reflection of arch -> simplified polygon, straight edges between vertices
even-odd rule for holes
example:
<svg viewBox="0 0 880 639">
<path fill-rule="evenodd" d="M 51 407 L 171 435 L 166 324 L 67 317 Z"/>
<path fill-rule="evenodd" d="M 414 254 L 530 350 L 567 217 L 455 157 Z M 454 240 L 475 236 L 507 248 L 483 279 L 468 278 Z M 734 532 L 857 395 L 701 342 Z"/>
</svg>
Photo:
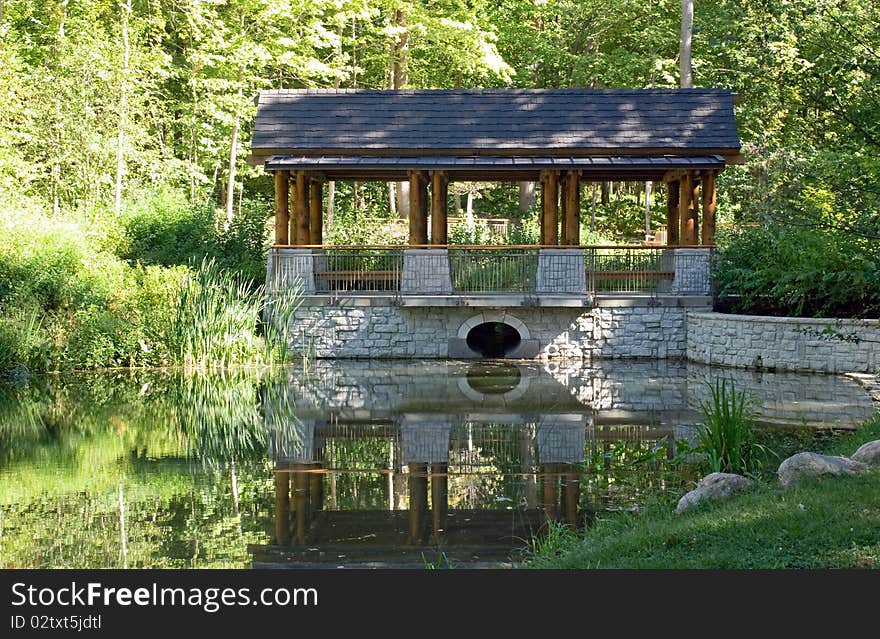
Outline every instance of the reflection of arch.
<svg viewBox="0 0 880 639">
<path fill-rule="evenodd" d="M 476 402 L 482 403 L 488 400 L 499 398 L 504 402 L 512 401 L 521 398 L 527 391 L 530 384 L 530 377 L 526 369 L 516 366 L 519 372 L 519 378 L 516 386 L 503 393 L 493 394 L 487 394 L 473 388 L 465 375 L 458 378 L 458 386 L 463 395 Z"/>
<path fill-rule="evenodd" d="M 495 322 L 509 325 L 519 333 L 521 340 L 527 340 L 531 339 L 531 335 L 526 325 L 520 320 L 511 314 L 504 312 L 484 312 L 471 317 L 462 324 L 458 331 L 457 337 L 463 340 L 467 338 L 469 332 L 474 328 L 481 324 Z"/>
</svg>

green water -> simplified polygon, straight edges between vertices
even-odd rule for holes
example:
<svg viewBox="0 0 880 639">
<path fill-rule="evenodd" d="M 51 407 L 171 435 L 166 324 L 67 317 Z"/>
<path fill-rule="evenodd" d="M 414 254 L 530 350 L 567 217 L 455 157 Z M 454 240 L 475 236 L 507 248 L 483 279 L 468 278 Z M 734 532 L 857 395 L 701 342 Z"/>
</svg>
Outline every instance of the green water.
<svg viewBox="0 0 880 639">
<path fill-rule="evenodd" d="M 177 372 L 130 372 L 71 375 L 41 379 L 24 389 L 0 391 L 0 565 L 4 567 L 248 567 L 254 565 L 391 565 L 438 560 L 492 565 L 509 563 L 549 518 L 580 525 L 607 510 L 634 509 L 645 496 L 659 491 L 682 492 L 686 478 L 666 461 L 675 454 L 674 441 L 691 437 L 707 378 L 732 374 L 754 399 L 756 420 L 779 427 L 851 427 L 872 413 L 863 390 L 847 380 L 831 377 L 737 373 L 662 362 L 502 366 L 448 362 L 394 363 L 317 362 L 308 370 L 188 375 Z"/>
</svg>

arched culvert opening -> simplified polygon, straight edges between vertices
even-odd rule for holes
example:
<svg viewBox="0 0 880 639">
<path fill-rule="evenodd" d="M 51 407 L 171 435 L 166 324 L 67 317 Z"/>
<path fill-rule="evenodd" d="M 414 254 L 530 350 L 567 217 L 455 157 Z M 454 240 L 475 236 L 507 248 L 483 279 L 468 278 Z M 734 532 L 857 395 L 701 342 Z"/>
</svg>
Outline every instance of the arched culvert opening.
<svg viewBox="0 0 880 639">
<path fill-rule="evenodd" d="M 483 395 L 505 395 L 515 390 L 522 383 L 522 376 L 517 366 L 496 362 L 488 362 L 471 365 L 466 374 L 466 380 L 469 387 L 474 391 Z"/>
<path fill-rule="evenodd" d="M 513 327 L 503 322 L 491 321 L 482 323 L 472 328 L 468 333 L 466 339 L 467 346 L 473 351 L 487 358 L 503 358 L 516 349 L 522 340 L 520 333 Z"/>
</svg>

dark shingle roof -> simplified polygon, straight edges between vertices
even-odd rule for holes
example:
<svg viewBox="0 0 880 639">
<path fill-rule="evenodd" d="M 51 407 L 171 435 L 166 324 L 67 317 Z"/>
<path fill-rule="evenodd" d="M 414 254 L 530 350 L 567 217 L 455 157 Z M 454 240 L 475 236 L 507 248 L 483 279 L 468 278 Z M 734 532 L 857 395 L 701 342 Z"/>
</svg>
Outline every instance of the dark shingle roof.
<svg viewBox="0 0 880 639">
<path fill-rule="evenodd" d="M 360 155 L 417 154 L 560 155 L 616 154 L 736 155 L 740 146 L 733 110 L 734 94 L 728 90 L 708 89 L 573 90 L 424 90 L 402 91 L 355 90 L 280 90 L 260 92 L 251 149 L 255 155 L 332 153 Z"/>
</svg>

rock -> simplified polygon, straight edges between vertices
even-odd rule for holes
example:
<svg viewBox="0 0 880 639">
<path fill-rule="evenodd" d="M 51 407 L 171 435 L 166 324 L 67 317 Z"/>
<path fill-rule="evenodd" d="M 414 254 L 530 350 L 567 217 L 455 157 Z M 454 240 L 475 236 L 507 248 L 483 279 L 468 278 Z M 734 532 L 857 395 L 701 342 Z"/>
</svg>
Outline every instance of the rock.
<svg viewBox="0 0 880 639">
<path fill-rule="evenodd" d="M 716 500 L 730 497 L 734 493 L 750 489 L 754 483 L 745 477 L 735 474 L 714 472 L 701 479 L 696 488 L 683 496 L 678 502 L 675 513 L 679 514 L 691 508 L 703 500 Z"/>
<path fill-rule="evenodd" d="M 863 445 L 851 456 L 851 460 L 871 466 L 880 466 L 880 440 L 874 440 Z"/>
<path fill-rule="evenodd" d="M 853 475 L 867 470 L 868 466 L 863 463 L 839 456 L 828 456 L 810 452 L 801 452 L 788 458 L 781 463 L 778 469 L 778 477 L 782 486 L 788 487 L 803 479 L 816 478 L 827 475 L 837 476 L 842 475 Z"/>
</svg>

